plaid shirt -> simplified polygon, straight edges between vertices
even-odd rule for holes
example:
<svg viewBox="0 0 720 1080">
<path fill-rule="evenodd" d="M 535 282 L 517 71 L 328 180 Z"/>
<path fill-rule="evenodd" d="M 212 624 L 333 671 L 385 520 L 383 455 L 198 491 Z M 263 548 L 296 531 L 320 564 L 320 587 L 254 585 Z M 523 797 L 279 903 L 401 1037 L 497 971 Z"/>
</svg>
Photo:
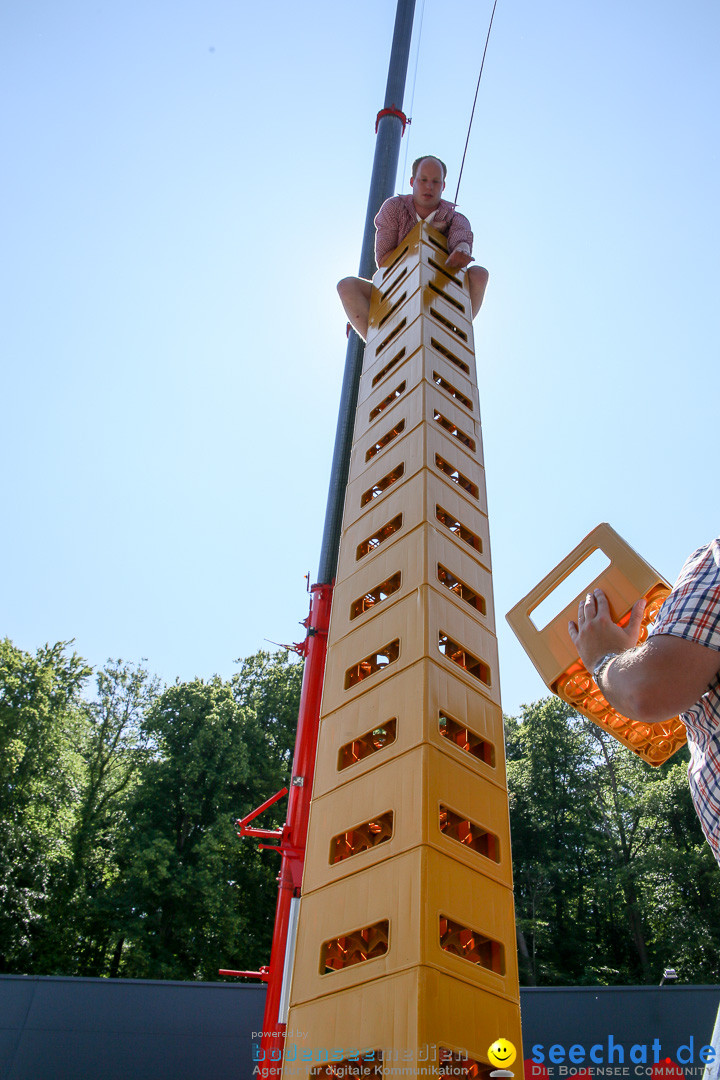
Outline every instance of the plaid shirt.
<svg viewBox="0 0 720 1080">
<path fill-rule="evenodd" d="M 669 634 L 693 641 L 720 652 L 720 537 L 695 551 L 685 563 L 671 593 L 665 601 L 648 634 Z M 680 717 L 687 728 L 691 758 L 688 774 L 692 798 L 705 835 L 720 864 L 720 673 L 714 678 L 699 701 Z"/>
<path fill-rule="evenodd" d="M 419 221 L 412 194 L 392 197 L 384 202 L 374 220 L 376 228 L 376 261 L 379 267 L 389 253 L 395 249 Z M 455 211 L 454 204 L 441 199 L 432 222 L 432 226 L 447 236 L 449 253 L 453 252 L 459 245 L 464 244 L 468 255 L 472 253 L 473 234 L 468 219 Z"/>
</svg>

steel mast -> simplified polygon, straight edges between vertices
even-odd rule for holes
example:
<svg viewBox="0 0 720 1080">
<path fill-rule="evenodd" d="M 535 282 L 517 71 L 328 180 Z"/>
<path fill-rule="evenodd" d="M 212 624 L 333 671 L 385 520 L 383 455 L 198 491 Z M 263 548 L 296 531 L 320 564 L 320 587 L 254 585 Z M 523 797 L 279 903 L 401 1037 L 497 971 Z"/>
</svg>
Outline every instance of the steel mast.
<svg viewBox="0 0 720 1080">
<path fill-rule="evenodd" d="M 374 219 L 382 203 L 394 194 L 401 139 L 407 122 L 402 107 L 412 32 L 415 0 L 398 0 L 384 106 L 378 114 L 376 126 L 377 137 L 358 275 L 369 280 L 375 272 L 374 245 L 375 236 Z M 334 580 L 337 564 L 343 507 L 364 349 L 364 341 L 352 330 L 348 343 L 329 489 L 318 577 L 318 584 L 330 583 Z"/>
</svg>

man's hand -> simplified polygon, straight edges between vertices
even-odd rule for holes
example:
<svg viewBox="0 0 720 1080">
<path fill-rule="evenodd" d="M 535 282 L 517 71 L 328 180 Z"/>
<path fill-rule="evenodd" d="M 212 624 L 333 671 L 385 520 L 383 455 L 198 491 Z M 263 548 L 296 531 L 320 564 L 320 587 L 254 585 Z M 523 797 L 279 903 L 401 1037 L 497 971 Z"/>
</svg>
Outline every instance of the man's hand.
<svg viewBox="0 0 720 1080">
<path fill-rule="evenodd" d="M 710 684 L 719 675 L 720 652 L 697 642 L 668 634 L 653 635 L 636 648 L 645 602 L 642 598 L 633 607 L 628 627 L 623 628 L 613 623 L 603 590 L 597 589 L 579 602 L 578 623 L 569 622 L 569 634 L 590 674 L 608 651 L 621 654 L 605 668 L 602 691 L 609 703 L 623 716 L 649 724 L 663 722 L 691 708 L 699 700 Z"/>
<path fill-rule="evenodd" d="M 474 260 L 472 256 L 462 251 L 456 250 L 447 257 L 446 266 L 450 268 L 465 268 Z"/>
<path fill-rule="evenodd" d="M 621 653 L 635 646 L 638 641 L 646 601 L 643 597 L 634 604 L 627 627 L 621 627 L 612 621 L 607 599 L 602 589 L 596 589 L 579 602 L 577 624 L 571 621 L 568 626 L 569 633 L 587 670 L 591 673 L 600 660 L 609 652 Z"/>
</svg>

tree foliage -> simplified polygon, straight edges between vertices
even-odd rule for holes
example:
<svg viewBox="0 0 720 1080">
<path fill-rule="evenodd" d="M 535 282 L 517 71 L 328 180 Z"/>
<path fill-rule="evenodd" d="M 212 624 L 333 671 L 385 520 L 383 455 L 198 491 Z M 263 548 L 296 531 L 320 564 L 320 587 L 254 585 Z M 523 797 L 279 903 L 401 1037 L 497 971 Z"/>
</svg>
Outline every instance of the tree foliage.
<svg viewBox="0 0 720 1080">
<path fill-rule="evenodd" d="M 118 938 L 122 935 L 120 973 L 135 977 L 188 978 L 216 978 L 218 968 L 228 953 L 242 953 L 244 941 L 251 935 L 252 906 L 245 902 L 260 885 L 261 869 L 248 845 L 239 845 L 232 825 L 240 807 L 246 804 L 254 788 L 251 759 L 245 739 L 246 719 L 251 730 L 256 726 L 252 714 L 246 717 L 234 699 L 231 687 L 216 679 L 207 684 L 199 680 L 167 688 L 156 700 L 145 718 L 144 731 L 156 750 L 143 764 L 140 780 L 127 807 L 127 829 L 118 850 L 119 877 L 109 899 Z"/>
<path fill-rule="evenodd" d="M 286 783 L 303 669 L 283 652 L 248 657 L 233 680 L 196 680 L 161 689 L 145 669 L 113 660 L 96 673 L 94 695 L 88 690 L 92 669 L 62 643 L 31 656 L 5 641 L 0 656 L 0 970 L 19 973 L 216 979 L 219 966 L 259 967 L 269 956 L 276 895 L 277 857 L 236 836 L 235 821 Z"/>
<path fill-rule="evenodd" d="M 96 672 L 64 642 L 27 654 L 6 640 L 0 644 L 0 972 L 214 980 L 220 967 L 255 969 L 268 961 L 276 898 L 277 855 L 237 838 L 234 822 L 289 783 L 303 668 L 284 652 L 261 652 L 242 661 L 232 679 L 196 680 L 163 688 L 143 667 L 112 660 Z M 658 983 L 664 966 L 674 966 L 683 982 L 719 981 L 720 931 L 715 915 L 720 901 L 720 872 L 700 829 L 688 792 L 685 753 L 654 770 L 556 698 L 544 699 L 505 720 L 519 954 L 523 982 L 544 985 Z M 263 826 L 281 825 L 286 804 L 281 800 L 263 816 Z"/>
<path fill-rule="evenodd" d="M 35 656 L 22 652 L 6 639 L 0 643 L 0 971 L 11 971 L 31 965 L 34 941 L 46 920 L 49 896 L 55 880 L 70 856 L 74 823 L 74 810 L 82 785 L 82 689 L 92 670 L 75 654 L 67 655 L 67 642 L 40 649 Z"/>
<path fill-rule="evenodd" d="M 650 768 L 602 729 L 579 716 L 557 698 L 549 698 L 525 708 L 520 718 L 507 720 L 508 774 L 519 951 L 523 982 L 535 985 L 658 983 L 665 966 L 675 967 L 684 982 L 717 981 L 720 976 L 720 929 L 714 914 L 720 899 L 720 871 L 703 836 L 691 801 L 686 776 L 688 750 L 658 769 Z"/>
</svg>

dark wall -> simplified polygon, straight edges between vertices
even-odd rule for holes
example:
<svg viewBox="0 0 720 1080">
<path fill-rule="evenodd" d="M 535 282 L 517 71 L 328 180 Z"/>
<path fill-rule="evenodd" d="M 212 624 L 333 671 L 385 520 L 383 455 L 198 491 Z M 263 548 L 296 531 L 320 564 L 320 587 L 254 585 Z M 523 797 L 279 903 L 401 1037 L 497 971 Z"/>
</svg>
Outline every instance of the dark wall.
<svg viewBox="0 0 720 1080">
<path fill-rule="evenodd" d="M 720 1000 L 720 986 L 693 987 L 668 985 L 663 987 L 539 988 L 521 990 L 523 1049 L 525 1059 L 542 1057 L 551 1078 L 566 1076 L 587 1067 L 600 1076 L 640 1078 L 650 1076 L 643 1062 L 644 1057 L 649 1068 L 656 1060 L 664 1061 L 669 1057 L 674 1063 L 684 1065 L 687 1077 L 701 1077 L 704 1067 L 699 1055 L 700 1049 L 711 1043 Z M 574 1045 L 584 1048 L 586 1058 L 581 1065 L 581 1051 L 575 1050 L 576 1065 L 569 1059 L 569 1049 Z M 525 1080 L 542 1077 L 542 1070 L 529 1068 Z M 552 1045 L 561 1047 L 554 1053 L 555 1063 L 548 1058 Z M 692 1046 L 692 1061 L 689 1053 L 677 1051 Z M 612 1066 L 613 1072 L 598 1072 Z M 534 1046 L 543 1048 L 534 1053 Z"/>
<path fill-rule="evenodd" d="M 263 986 L 220 983 L 184 983 L 42 977 L 0 976 L 0 1080 L 252 1080 L 252 1033 L 261 1031 L 265 991 Z M 685 1063 L 687 1076 L 701 1078 L 703 1067 L 699 1059 L 700 1047 L 710 1044 L 720 997 L 720 986 L 657 988 L 554 988 L 524 989 L 521 993 L 525 1058 L 542 1056 L 551 1078 L 568 1077 L 585 1066 L 601 1077 L 648 1078 L 658 1042 L 662 1059 Z M 583 1064 L 570 1062 L 570 1047 L 580 1047 L 587 1057 Z M 679 1047 L 690 1047 L 692 1039 L 693 1061 L 686 1052 L 678 1057 Z M 546 1076 L 538 1065 L 534 1077 Z M 552 1047 L 556 1062 L 548 1059 Z M 648 1069 L 640 1062 L 645 1053 Z"/>
<path fill-rule="evenodd" d="M 0 1080 L 206 1080 L 250 1080 L 252 1073 L 250 1045 L 252 1031 L 261 1030 L 264 1001 L 264 987 L 218 983 L 189 983 L 2 976 L 0 980 Z"/>
</svg>

